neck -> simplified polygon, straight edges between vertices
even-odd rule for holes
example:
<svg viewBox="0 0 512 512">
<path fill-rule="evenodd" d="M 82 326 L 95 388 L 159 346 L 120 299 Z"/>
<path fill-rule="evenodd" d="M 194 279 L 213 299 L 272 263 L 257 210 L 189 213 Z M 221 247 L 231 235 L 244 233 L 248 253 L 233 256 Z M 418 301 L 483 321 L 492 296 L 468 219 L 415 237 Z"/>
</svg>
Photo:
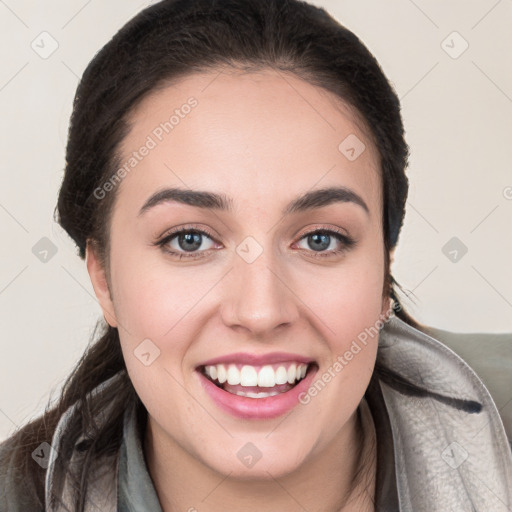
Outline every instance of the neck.
<svg viewBox="0 0 512 512">
<path fill-rule="evenodd" d="M 377 452 L 377 448 L 376 444 L 377 440 L 375 428 L 372 416 L 368 405 L 364 397 L 358 409 L 358 431 L 360 439 L 359 450 L 359 463 L 352 484 L 352 491 L 347 498 L 341 508 L 337 509 L 340 512 L 374 512 L 375 508 L 374 502 L 376 478 L 377 462 L 376 456 Z"/>
<path fill-rule="evenodd" d="M 163 512 L 189 511 L 194 512 L 221 512 L 243 508 L 245 512 L 262 512 L 278 510 L 288 512 L 302 511 L 373 512 L 374 506 L 376 459 L 376 437 L 372 417 L 365 399 L 351 417 L 338 437 L 317 456 L 284 477 L 276 478 L 269 473 L 267 478 L 245 480 L 223 475 L 206 466 L 176 443 L 148 418 L 144 444 L 147 463 Z"/>
</svg>

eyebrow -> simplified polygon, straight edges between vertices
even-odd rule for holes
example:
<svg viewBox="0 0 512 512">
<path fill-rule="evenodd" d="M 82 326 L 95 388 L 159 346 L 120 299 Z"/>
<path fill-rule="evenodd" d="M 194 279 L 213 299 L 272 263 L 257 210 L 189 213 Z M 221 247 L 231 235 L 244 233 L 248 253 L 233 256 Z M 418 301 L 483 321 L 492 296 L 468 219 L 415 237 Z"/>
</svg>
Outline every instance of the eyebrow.
<svg viewBox="0 0 512 512">
<path fill-rule="evenodd" d="M 233 211 L 233 200 L 224 194 L 197 190 L 177 188 L 166 188 L 158 191 L 149 197 L 140 210 L 137 216 L 140 216 L 150 209 L 160 204 L 170 202 L 176 202 L 199 208 L 210 209 L 231 212 Z M 336 203 L 354 203 L 364 209 L 367 214 L 369 214 L 369 208 L 361 197 L 351 189 L 344 187 L 331 187 L 315 190 L 304 193 L 293 200 L 283 209 L 282 214 L 285 215 L 321 208 Z"/>
</svg>

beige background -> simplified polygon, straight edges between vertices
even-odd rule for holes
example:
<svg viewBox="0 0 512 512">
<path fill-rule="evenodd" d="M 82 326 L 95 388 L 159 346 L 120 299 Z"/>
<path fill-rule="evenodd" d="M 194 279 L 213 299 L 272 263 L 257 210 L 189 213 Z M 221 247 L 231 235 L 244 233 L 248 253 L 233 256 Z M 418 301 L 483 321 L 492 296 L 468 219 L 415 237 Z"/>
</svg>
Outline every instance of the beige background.
<svg viewBox="0 0 512 512">
<path fill-rule="evenodd" d="M 464 332 L 512 332 L 512 64 L 509 51 L 512 47 L 512 1 L 328 0 L 314 1 L 355 32 L 376 56 L 401 97 L 407 139 L 411 149 L 409 175 L 411 183 L 405 225 L 401 235 L 394 266 L 395 277 L 415 298 L 404 303 L 421 322 L 443 329 Z M 50 0 L 41 3 L 27 0 L 1 0 L 0 5 L 0 42 L 3 50 L 0 70 L 1 146 L 0 225 L 1 229 L 0 304 L 1 347 L 0 368 L 0 440 L 18 425 L 41 412 L 52 391 L 54 395 L 82 353 L 100 312 L 83 262 L 76 256 L 73 244 L 52 218 L 62 174 L 68 123 L 76 86 L 88 62 L 122 25 L 146 4 L 135 0 L 110 0 L 106 2 Z M 44 264 L 31 251 L 44 236 L 51 240 L 58 252 Z M 454 262 L 454 247 L 444 245 L 455 236 L 469 251 Z M 59 48 L 44 59 L 30 45 L 42 48 L 41 37 L 48 52 L 54 39 Z"/>
</svg>

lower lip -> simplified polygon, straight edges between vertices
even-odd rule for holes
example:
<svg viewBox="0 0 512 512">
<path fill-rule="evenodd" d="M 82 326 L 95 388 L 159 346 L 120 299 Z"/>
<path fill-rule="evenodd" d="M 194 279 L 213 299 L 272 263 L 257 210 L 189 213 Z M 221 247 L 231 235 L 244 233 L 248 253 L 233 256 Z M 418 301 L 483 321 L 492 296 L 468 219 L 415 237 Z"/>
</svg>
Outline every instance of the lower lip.
<svg viewBox="0 0 512 512">
<path fill-rule="evenodd" d="M 299 395 L 307 390 L 310 386 L 314 376 L 319 369 L 314 366 L 300 382 L 287 392 L 272 396 L 263 398 L 254 398 L 239 396 L 225 391 L 217 386 L 204 375 L 200 371 L 196 371 L 199 375 L 201 384 L 218 407 L 231 414 L 237 417 L 245 419 L 270 419 L 283 415 L 299 404 Z"/>
</svg>

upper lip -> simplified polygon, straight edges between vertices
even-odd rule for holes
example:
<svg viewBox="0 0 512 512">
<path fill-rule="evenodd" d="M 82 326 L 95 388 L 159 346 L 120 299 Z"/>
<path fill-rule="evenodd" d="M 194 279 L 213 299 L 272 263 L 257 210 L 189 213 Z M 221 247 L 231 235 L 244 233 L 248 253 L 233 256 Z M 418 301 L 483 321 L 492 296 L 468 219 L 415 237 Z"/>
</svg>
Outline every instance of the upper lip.
<svg viewBox="0 0 512 512">
<path fill-rule="evenodd" d="M 200 364 L 198 367 L 221 364 L 244 364 L 258 366 L 283 362 L 289 362 L 310 363 L 314 362 L 314 359 L 297 354 L 281 352 L 276 352 L 265 354 L 253 354 L 240 352 L 225 355 L 210 359 Z"/>
</svg>

